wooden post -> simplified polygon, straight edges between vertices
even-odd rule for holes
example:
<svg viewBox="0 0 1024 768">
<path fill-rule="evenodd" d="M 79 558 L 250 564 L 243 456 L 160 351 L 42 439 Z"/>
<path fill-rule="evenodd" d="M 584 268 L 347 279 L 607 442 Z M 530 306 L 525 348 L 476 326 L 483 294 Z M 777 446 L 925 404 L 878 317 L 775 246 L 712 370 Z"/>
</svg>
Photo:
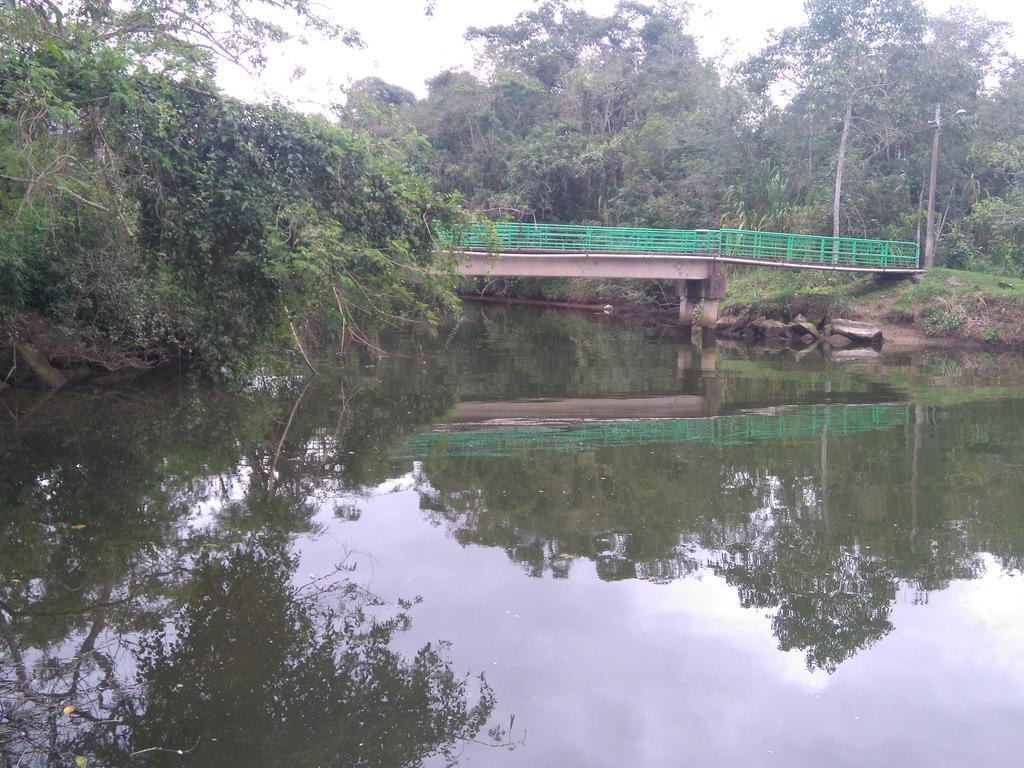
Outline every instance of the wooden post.
<svg viewBox="0 0 1024 768">
<path fill-rule="evenodd" d="M 941 120 L 941 105 L 936 103 L 935 112 L 935 129 L 933 137 L 926 224 L 924 268 L 927 269 L 933 267 L 935 263 L 935 245 L 934 222 L 935 201 L 937 181 L 937 173 L 939 146 L 939 140 Z"/>
</svg>

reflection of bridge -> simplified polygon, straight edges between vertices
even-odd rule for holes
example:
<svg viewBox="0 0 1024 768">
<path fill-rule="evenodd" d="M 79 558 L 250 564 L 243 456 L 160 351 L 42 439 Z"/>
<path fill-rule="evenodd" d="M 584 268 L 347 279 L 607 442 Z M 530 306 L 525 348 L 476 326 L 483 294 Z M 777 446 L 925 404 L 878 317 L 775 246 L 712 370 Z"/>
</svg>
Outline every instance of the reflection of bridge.
<svg viewBox="0 0 1024 768">
<path fill-rule="evenodd" d="M 669 395 L 665 396 L 549 398 L 491 401 L 462 401 L 457 404 L 450 418 L 450 424 L 463 426 L 485 424 L 489 426 L 521 426 L 533 423 L 545 423 L 571 421 L 603 421 L 637 419 L 689 418 L 708 415 L 706 398 L 701 395 Z"/>
<path fill-rule="evenodd" d="M 909 404 L 785 406 L 752 413 L 698 418 L 637 418 L 617 420 L 573 420 L 569 417 L 559 421 L 515 421 L 515 410 L 510 403 L 488 404 L 504 413 L 504 418 L 489 422 L 494 427 L 485 429 L 473 421 L 447 425 L 444 429 L 416 435 L 408 442 L 400 458 L 423 458 L 433 455 L 452 456 L 495 457 L 536 450 L 551 450 L 559 452 L 585 452 L 607 447 L 693 443 L 728 445 L 818 435 L 825 431 L 831 436 L 890 429 L 912 423 Z"/>
<path fill-rule="evenodd" d="M 703 324 L 712 326 L 717 319 L 719 300 L 725 297 L 724 263 L 763 265 L 795 269 L 822 269 L 857 272 L 910 273 L 917 271 L 920 259 L 916 243 L 727 229 L 715 230 L 685 230 L 607 227 L 499 222 L 488 225 L 474 225 L 442 233 L 442 237 L 462 258 L 457 268 L 461 274 L 496 276 L 675 279 L 679 286 L 681 320 L 689 320 L 697 301 L 704 300 Z"/>
</svg>

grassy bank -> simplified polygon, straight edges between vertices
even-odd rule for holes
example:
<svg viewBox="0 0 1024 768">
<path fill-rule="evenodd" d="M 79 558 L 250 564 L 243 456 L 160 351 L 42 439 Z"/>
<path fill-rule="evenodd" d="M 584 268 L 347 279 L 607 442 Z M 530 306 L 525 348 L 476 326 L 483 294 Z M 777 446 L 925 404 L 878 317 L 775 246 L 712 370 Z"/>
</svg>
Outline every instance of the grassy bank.
<svg viewBox="0 0 1024 768">
<path fill-rule="evenodd" d="M 936 268 L 912 279 L 774 270 L 740 270 L 730 273 L 729 296 L 723 303 L 723 314 L 738 316 L 778 316 L 788 318 L 800 313 L 812 318 L 840 316 L 873 322 L 883 327 L 886 337 L 940 343 L 944 340 L 1017 345 L 1024 343 L 1024 280 L 1006 276 L 940 268 Z"/>
<path fill-rule="evenodd" d="M 722 313 L 739 316 L 794 316 L 802 313 L 809 317 L 848 314 L 851 308 L 853 296 L 863 291 L 866 280 L 861 276 L 838 272 L 826 272 L 811 270 L 785 270 L 766 268 L 731 267 L 729 271 L 727 296 L 721 306 Z"/>
</svg>

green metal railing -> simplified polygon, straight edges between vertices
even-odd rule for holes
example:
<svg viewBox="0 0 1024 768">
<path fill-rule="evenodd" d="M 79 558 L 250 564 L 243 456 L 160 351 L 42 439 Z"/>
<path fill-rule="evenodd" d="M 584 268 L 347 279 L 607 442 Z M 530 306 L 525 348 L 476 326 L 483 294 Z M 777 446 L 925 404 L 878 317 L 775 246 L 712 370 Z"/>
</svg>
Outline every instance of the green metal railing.
<svg viewBox="0 0 1024 768">
<path fill-rule="evenodd" d="M 800 406 L 780 409 L 773 414 L 741 414 L 702 418 L 599 422 L 592 422 L 564 427 L 550 426 L 429 432 L 414 435 L 395 459 L 419 459 L 431 456 L 468 457 L 498 457 L 539 450 L 574 453 L 587 452 L 608 447 L 694 443 L 721 445 L 741 444 L 817 435 L 827 428 L 830 434 L 842 435 L 889 429 L 906 425 L 912 422 L 910 406 L 902 404 Z"/>
<path fill-rule="evenodd" d="M 917 269 L 919 264 L 919 249 L 915 243 L 857 238 L 838 238 L 823 236 L 725 229 L 719 231 L 720 237 L 719 253 L 721 257 L 773 262 L 821 265 L 824 269 L 832 266 L 904 269 Z"/>
<path fill-rule="evenodd" d="M 609 252 L 654 255 L 682 255 L 705 256 L 729 261 L 836 268 L 891 269 L 918 269 L 919 251 L 917 244 L 907 242 L 727 229 L 711 230 L 690 230 L 496 222 L 487 225 L 479 224 L 439 231 L 439 236 L 447 245 L 456 248 L 494 252 L 523 252 L 550 253 L 571 252 L 592 253 Z"/>
</svg>

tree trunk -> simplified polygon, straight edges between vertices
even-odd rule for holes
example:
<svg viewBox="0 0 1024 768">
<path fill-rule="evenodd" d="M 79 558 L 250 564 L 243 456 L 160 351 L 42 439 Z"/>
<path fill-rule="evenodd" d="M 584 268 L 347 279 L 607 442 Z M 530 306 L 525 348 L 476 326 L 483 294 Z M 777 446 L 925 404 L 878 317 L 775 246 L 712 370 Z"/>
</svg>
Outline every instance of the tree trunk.
<svg viewBox="0 0 1024 768">
<path fill-rule="evenodd" d="M 840 220 L 842 185 L 845 167 L 846 151 L 852 115 L 852 95 L 846 101 L 841 139 L 837 159 L 833 213 L 833 237 L 840 237 Z"/>
</svg>

